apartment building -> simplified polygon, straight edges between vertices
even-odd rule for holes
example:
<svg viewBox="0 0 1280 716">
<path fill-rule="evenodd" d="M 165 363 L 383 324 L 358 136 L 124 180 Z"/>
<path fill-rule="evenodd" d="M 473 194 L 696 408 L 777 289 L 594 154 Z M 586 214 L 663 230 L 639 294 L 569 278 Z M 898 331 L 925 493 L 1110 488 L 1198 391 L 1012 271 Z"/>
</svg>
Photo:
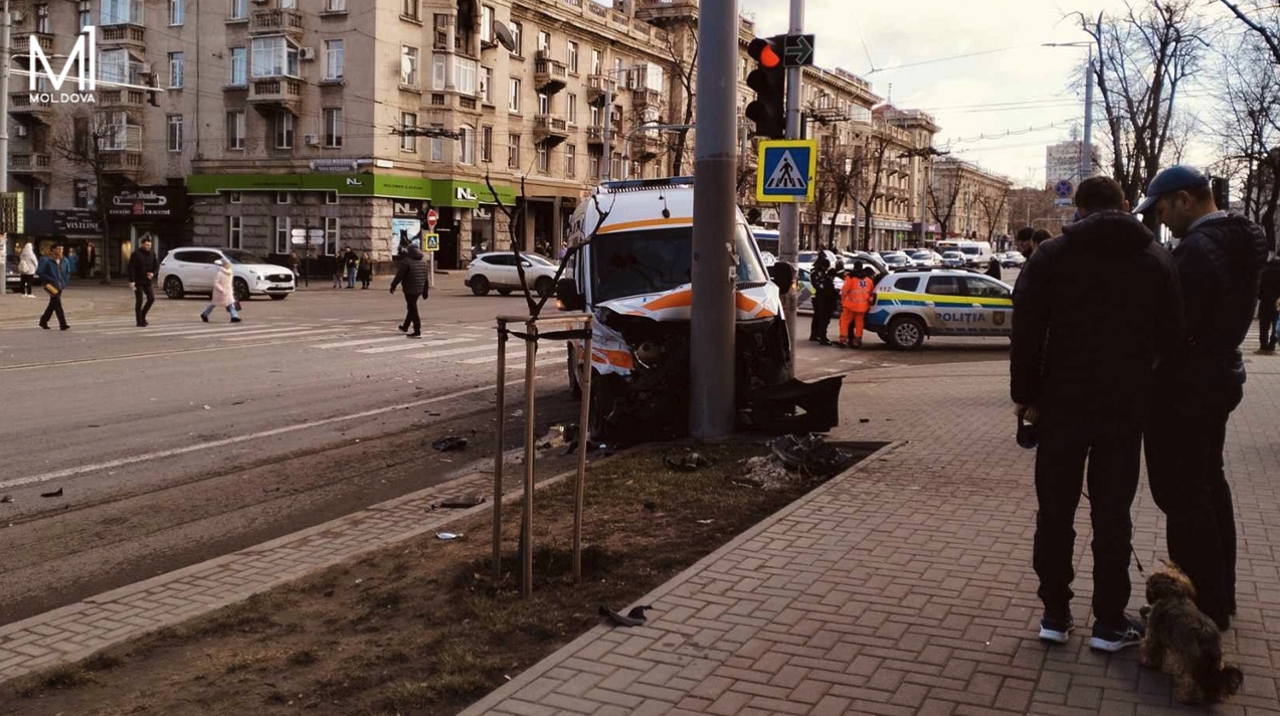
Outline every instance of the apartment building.
<svg viewBox="0 0 1280 716">
<path fill-rule="evenodd" d="M 982 169 L 976 165 L 953 157 L 944 157 L 933 162 L 933 179 L 928 189 L 931 212 L 945 236 L 988 240 L 1005 246 L 1004 236 L 1009 223 L 1009 200 L 1012 183 L 1008 178 Z"/>
<path fill-rule="evenodd" d="M 1083 162 L 1084 150 L 1083 142 L 1075 138 L 1046 146 L 1045 172 L 1046 171 L 1045 185 L 1051 187 L 1063 179 L 1078 185 L 1081 180 L 1081 167 Z M 1090 176 L 1100 173 L 1102 169 L 1100 151 L 1097 145 L 1091 145 L 1092 160 Z"/>
</svg>

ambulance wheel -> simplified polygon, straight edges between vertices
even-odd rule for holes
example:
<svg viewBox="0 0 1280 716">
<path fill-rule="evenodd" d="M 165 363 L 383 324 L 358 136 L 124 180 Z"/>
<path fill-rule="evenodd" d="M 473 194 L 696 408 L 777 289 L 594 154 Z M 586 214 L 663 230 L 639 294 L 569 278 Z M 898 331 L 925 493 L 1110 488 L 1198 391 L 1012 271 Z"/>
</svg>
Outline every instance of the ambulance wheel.
<svg viewBox="0 0 1280 716">
<path fill-rule="evenodd" d="M 921 320 L 913 316 L 901 316 L 893 318 L 888 327 L 888 343 L 893 347 L 900 350 L 917 350 L 924 344 L 926 334 L 925 327 Z"/>
</svg>

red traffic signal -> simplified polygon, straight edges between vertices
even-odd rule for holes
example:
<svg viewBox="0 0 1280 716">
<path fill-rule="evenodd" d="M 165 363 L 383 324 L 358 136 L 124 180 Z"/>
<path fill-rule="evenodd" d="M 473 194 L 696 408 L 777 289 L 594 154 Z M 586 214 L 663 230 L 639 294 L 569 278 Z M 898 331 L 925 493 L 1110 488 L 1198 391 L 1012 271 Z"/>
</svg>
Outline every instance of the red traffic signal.
<svg viewBox="0 0 1280 716">
<path fill-rule="evenodd" d="M 748 46 L 748 54 L 762 67 L 768 69 L 778 68 L 782 65 L 781 44 L 775 45 L 774 41 L 761 38 L 754 38 Z"/>
<path fill-rule="evenodd" d="M 768 39 L 754 38 L 748 46 L 748 55 L 757 62 L 758 67 L 748 74 L 747 84 L 756 94 L 756 99 L 747 106 L 745 112 L 746 116 L 756 124 L 756 135 L 777 139 L 785 137 L 786 118 L 785 113 L 786 73 L 783 67 L 783 35 Z"/>
</svg>

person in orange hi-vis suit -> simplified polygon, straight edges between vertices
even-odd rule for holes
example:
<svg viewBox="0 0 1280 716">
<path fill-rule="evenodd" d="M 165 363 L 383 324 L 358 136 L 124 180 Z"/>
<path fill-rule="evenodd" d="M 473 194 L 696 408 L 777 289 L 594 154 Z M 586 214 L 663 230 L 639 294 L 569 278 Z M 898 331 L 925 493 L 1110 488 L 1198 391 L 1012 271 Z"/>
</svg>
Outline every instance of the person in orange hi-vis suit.
<svg viewBox="0 0 1280 716">
<path fill-rule="evenodd" d="M 844 347 L 861 348 L 866 314 L 869 310 L 874 284 L 868 276 L 861 263 L 856 263 L 854 268 L 845 272 L 846 277 L 841 290 L 840 346 Z M 854 329 L 853 336 L 848 335 L 851 322 Z"/>
</svg>

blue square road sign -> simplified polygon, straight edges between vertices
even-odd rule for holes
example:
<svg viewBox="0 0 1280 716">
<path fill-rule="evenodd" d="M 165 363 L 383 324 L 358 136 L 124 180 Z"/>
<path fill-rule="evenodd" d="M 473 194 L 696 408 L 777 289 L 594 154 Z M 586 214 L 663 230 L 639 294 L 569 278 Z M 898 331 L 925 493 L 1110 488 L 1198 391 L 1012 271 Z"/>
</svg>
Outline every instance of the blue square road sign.
<svg viewBox="0 0 1280 716">
<path fill-rule="evenodd" d="M 757 199 L 762 202 L 812 202 L 814 197 L 814 180 L 816 175 L 817 153 L 817 142 L 813 140 L 773 140 L 760 142 L 757 166 Z"/>
</svg>

